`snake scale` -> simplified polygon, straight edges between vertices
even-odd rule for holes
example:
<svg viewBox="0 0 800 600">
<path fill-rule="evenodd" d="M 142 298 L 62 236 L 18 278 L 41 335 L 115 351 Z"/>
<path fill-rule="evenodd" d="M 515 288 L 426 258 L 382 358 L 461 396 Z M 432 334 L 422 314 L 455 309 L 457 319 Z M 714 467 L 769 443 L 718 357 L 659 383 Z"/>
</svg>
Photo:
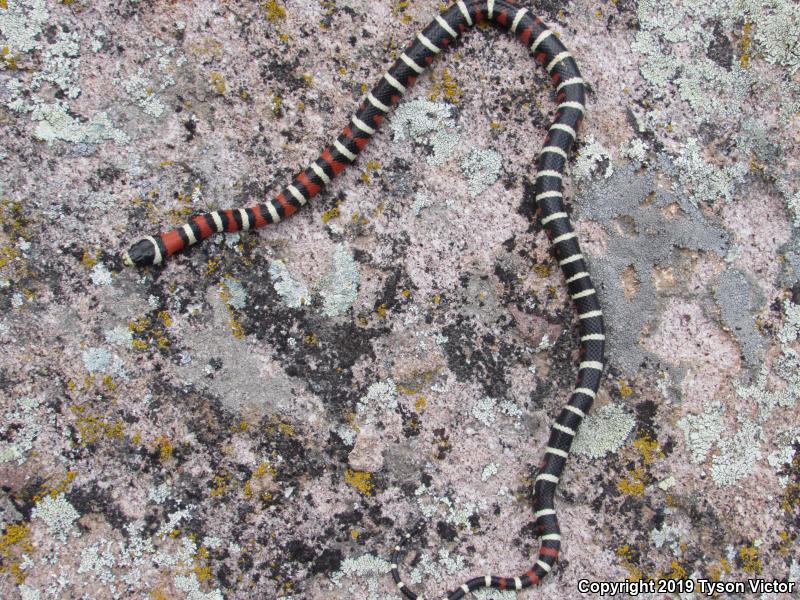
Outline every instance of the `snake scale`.
<svg viewBox="0 0 800 600">
<path fill-rule="evenodd" d="M 565 466 L 573 439 L 598 391 L 604 363 L 605 332 L 602 311 L 575 233 L 563 203 L 562 179 L 567 159 L 585 110 L 585 85 L 575 61 L 556 36 L 539 18 L 508 0 L 459 0 L 439 15 L 410 43 L 359 106 L 355 114 L 333 143 L 273 199 L 245 208 L 221 210 L 195 216 L 183 226 L 139 241 L 123 254 L 123 262 L 129 266 L 157 265 L 170 256 L 216 233 L 248 230 L 279 222 L 295 213 L 355 160 L 395 104 L 438 55 L 471 27 L 484 22 L 492 22 L 507 30 L 529 48 L 537 62 L 544 66 L 556 88 L 557 110 L 537 160 L 535 188 L 536 214 L 549 239 L 577 312 L 580 334 L 580 358 L 577 381 L 568 401 L 553 424 L 535 482 L 533 499 L 535 527 L 540 543 L 537 559 L 528 571 L 518 576 L 504 577 L 488 575 L 472 578 L 444 596 L 448 600 L 457 600 L 480 588 L 519 590 L 538 584 L 553 568 L 561 549 L 561 535 L 554 504 L 554 493 Z M 391 573 L 399 591 L 410 600 L 422 600 L 422 595 L 415 593 L 402 581 L 398 570 L 406 544 L 411 535 L 407 533 L 392 555 Z"/>
</svg>

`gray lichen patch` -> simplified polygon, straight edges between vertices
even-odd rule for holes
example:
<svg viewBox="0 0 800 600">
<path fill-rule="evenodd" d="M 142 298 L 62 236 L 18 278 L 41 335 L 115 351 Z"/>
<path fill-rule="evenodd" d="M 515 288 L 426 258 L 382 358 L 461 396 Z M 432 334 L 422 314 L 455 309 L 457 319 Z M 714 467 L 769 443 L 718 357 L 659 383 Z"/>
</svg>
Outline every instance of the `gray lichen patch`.
<svg viewBox="0 0 800 600">
<path fill-rule="evenodd" d="M 747 364 L 752 367 L 756 366 L 763 357 L 766 341 L 764 337 L 757 329 L 755 316 L 763 303 L 763 298 L 757 288 L 752 284 L 744 273 L 735 269 L 728 269 L 723 272 L 714 290 L 714 297 L 720 309 L 722 321 L 737 341 Z"/>
<path fill-rule="evenodd" d="M 643 331 L 652 323 L 658 304 L 653 278 L 654 268 L 668 267 L 676 260 L 678 249 L 712 252 L 725 256 L 728 236 L 726 232 L 691 206 L 684 207 L 687 216 L 667 217 L 663 208 L 679 202 L 677 197 L 659 187 L 651 170 L 636 174 L 631 167 L 621 167 L 614 175 L 593 185 L 576 200 L 576 217 L 595 220 L 603 226 L 608 236 L 607 248 L 603 256 L 589 257 L 593 277 L 602 284 L 601 298 L 611 335 L 608 336 L 608 354 L 613 363 L 624 369 L 635 370 L 646 353 L 638 344 Z M 626 298 L 621 282 L 629 275 L 631 266 L 639 283 L 638 292 L 633 298 Z M 631 226 L 620 231 L 618 224 L 620 220 L 629 222 Z"/>
<path fill-rule="evenodd" d="M 577 453 L 593 458 L 600 458 L 609 453 L 615 452 L 625 443 L 635 426 L 635 418 L 619 404 L 608 404 L 588 415 L 581 426 L 575 439 L 572 450 Z"/>
</svg>

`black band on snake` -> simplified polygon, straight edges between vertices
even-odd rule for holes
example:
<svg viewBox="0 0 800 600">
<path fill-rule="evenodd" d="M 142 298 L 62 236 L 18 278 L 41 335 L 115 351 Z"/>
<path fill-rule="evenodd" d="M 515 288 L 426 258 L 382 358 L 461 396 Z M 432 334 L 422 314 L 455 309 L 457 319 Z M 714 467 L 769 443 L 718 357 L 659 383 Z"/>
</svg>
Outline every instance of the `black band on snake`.
<svg viewBox="0 0 800 600">
<path fill-rule="evenodd" d="M 548 443 L 535 481 L 533 504 L 535 524 L 540 546 L 536 561 L 528 571 L 516 577 L 480 576 L 469 580 L 445 596 L 446 600 L 456 600 L 475 590 L 486 587 L 520 590 L 538 584 L 552 569 L 559 555 L 561 535 L 554 505 L 554 493 L 565 466 L 573 439 L 597 393 L 603 368 L 605 339 L 603 319 L 597 296 L 563 202 L 562 179 L 567 159 L 585 110 L 585 87 L 575 61 L 553 32 L 527 10 L 507 0 L 460 0 L 436 17 L 410 44 L 361 103 L 356 113 L 334 142 L 272 200 L 245 208 L 223 210 L 197 215 L 182 227 L 140 240 L 122 255 L 124 264 L 141 266 L 158 264 L 171 255 L 216 233 L 249 230 L 279 221 L 295 213 L 354 161 L 391 109 L 435 57 L 472 26 L 484 22 L 493 22 L 510 32 L 529 48 L 537 62 L 544 66 L 556 88 L 557 110 L 537 160 L 535 190 L 536 214 L 550 241 L 578 315 L 580 335 L 580 360 L 575 388 L 551 429 Z M 401 581 L 398 569 L 406 542 L 412 535 L 408 534 L 392 555 L 392 575 L 402 595 L 411 600 L 422 598 Z"/>
</svg>

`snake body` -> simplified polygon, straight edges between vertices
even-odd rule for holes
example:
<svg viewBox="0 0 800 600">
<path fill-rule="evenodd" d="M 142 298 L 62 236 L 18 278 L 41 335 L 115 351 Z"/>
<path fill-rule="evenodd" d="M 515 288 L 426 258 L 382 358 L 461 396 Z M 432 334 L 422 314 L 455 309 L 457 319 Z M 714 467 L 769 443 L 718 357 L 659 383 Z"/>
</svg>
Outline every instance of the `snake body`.
<svg viewBox="0 0 800 600">
<path fill-rule="evenodd" d="M 602 311 L 576 236 L 563 203 L 562 179 L 568 155 L 585 111 L 585 86 L 575 61 L 553 32 L 537 17 L 508 0 L 459 0 L 439 15 L 412 41 L 359 106 L 355 114 L 333 143 L 273 199 L 245 208 L 221 210 L 197 215 L 182 227 L 137 241 L 122 257 L 125 264 L 132 266 L 157 265 L 170 256 L 216 233 L 248 230 L 279 222 L 295 213 L 355 160 L 395 104 L 438 55 L 471 27 L 484 22 L 493 22 L 510 32 L 529 48 L 537 62 L 544 66 L 556 88 L 557 110 L 538 157 L 535 187 L 536 214 L 549 239 L 577 312 L 580 334 L 580 358 L 576 386 L 552 427 L 534 486 L 534 518 L 540 546 L 536 561 L 526 573 L 514 577 L 482 576 L 470 579 L 444 597 L 448 600 L 458 600 L 470 592 L 484 587 L 519 590 L 538 584 L 552 569 L 560 553 L 561 535 L 554 504 L 554 493 L 565 466 L 572 442 L 598 391 L 604 363 L 605 334 Z M 395 548 L 392 557 L 391 574 L 401 593 L 410 600 L 422 600 L 422 596 L 412 591 L 401 579 L 398 568 L 409 533 Z"/>
</svg>

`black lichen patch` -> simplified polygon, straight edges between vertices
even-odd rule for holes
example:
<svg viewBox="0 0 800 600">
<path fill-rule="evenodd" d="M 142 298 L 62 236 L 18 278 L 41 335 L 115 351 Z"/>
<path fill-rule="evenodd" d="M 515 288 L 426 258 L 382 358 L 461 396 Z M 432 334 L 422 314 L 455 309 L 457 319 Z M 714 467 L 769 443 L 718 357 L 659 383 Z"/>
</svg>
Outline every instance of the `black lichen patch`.
<svg viewBox="0 0 800 600">
<path fill-rule="evenodd" d="M 707 56 L 716 63 L 727 70 L 732 69 L 733 60 L 734 56 L 733 45 L 729 37 L 726 35 L 720 22 L 716 21 L 713 28 L 713 38 L 707 49 Z M 706 28 L 709 28 L 707 23 Z"/>
<path fill-rule="evenodd" d="M 507 367 L 514 354 L 514 346 L 504 341 L 494 339 L 485 336 L 481 338 L 476 333 L 476 325 L 473 318 L 457 315 L 454 323 L 444 326 L 442 332 L 447 338 L 444 349 L 449 369 L 455 374 L 459 381 L 480 383 L 487 395 L 497 398 L 502 397 L 508 392 L 510 385 L 506 373 Z"/>
<path fill-rule="evenodd" d="M 88 485 L 74 488 L 65 494 L 67 501 L 82 515 L 93 513 L 101 514 L 110 525 L 117 530 L 124 531 L 129 520 L 113 499 L 109 489 L 101 489 L 96 481 Z"/>
</svg>

